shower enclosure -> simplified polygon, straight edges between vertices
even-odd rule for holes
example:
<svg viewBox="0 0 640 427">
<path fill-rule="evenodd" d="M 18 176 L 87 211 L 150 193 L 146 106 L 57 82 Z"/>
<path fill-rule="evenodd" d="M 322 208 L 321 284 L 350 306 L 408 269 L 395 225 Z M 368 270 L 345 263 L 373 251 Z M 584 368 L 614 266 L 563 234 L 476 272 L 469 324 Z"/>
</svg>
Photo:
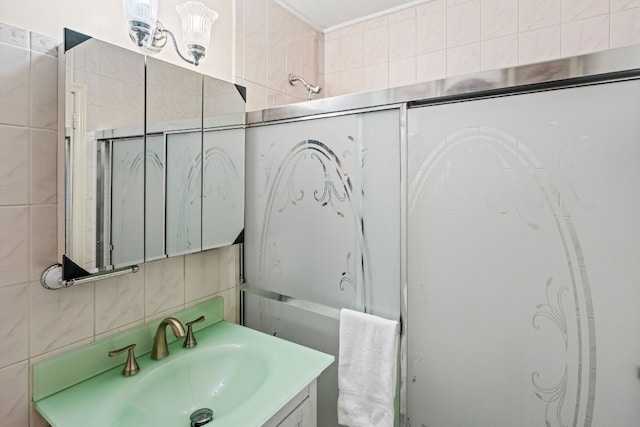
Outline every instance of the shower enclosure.
<svg viewBox="0 0 640 427">
<path fill-rule="evenodd" d="M 640 292 L 640 191 L 640 49 L 627 48 L 590 55 L 449 79 L 385 91 L 347 96 L 250 113 L 247 137 L 246 241 L 244 251 L 243 320 L 248 326 L 337 355 L 339 308 L 346 307 L 402 321 L 397 424 L 411 427 L 558 426 L 637 426 L 640 421 Z M 319 378 L 318 426 L 336 426 L 337 369 L 336 363 Z"/>
</svg>

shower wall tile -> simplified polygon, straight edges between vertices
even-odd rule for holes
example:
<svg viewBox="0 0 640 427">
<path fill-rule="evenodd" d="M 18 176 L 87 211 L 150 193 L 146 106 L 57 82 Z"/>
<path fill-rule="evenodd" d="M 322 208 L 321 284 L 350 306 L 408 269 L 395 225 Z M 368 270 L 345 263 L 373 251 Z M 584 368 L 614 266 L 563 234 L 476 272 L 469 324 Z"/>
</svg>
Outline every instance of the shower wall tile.
<svg viewBox="0 0 640 427">
<path fill-rule="evenodd" d="M 367 66 L 373 64 L 387 63 L 389 59 L 388 38 L 388 27 L 382 27 L 363 32 L 363 65 Z"/>
<path fill-rule="evenodd" d="M 416 83 L 416 58 L 414 56 L 389 62 L 389 83 L 390 87 L 395 87 Z"/>
<path fill-rule="evenodd" d="M 17 285 L 0 288 L 0 339 L 2 343 L 2 350 L 0 353 L 0 369 L 17 362 L 25 360 L 28 358 L 29 329 L 28 324 L 28 292 L 27 285 Z"/>
<path fill-rule="evenodd" d="M 373 82 L 368 65 L 388 62 L 388 88 L 401 81 L 413 81 L 409 78 L 399 78 L 400 73 L 405 77 L 415 72 L 415 81 L 419 82 L 477 71 L 495 69 L 599 51 L 616 47 L 640 44 L 640 26 L 638 18 L 640 0 L 437 0 L 357 24 L 357 30 L 364 28 L 363 52 L 364 78 L 363 91 L 381 87 Z M 325 45 L 325 64 L 324 71 L 327 75 L 325 93 L 329 96 L 353 93 L 358 89 L 344 85 L 344 72 L 349 69 L 342 63 L 349 55 L 338 50 L 345 47 L 339 41 L 356 30 L 347 27 L 324 35 Z M 400 71 L 397 60 L 415 58 L 415 70 Z M 384 29 L 388 30 L 386 44 L 384 44 Z M 376 67 L 378 73 L 384 68 Z M 405 66 L 411 61 L 404 61 Z"/>
<path fill-rule="evenodd" d="M 287 23 L 286 11 L 280 6 L 274 3 L 270 3 L 267 7 L 267 44 L 271 50 L 272 49 L 282 54 L 286 54 L 286 21 Z"/>
<path fill-rule="evenodd" d="M 621 11 L 622 10 L 640 7 L 640 0 L 610 0 L 610 11 L 613 12 Z"/>
<path fill-rule="evenodd" d="M 366 91 L 377 90 L 387 88 L 389 79 L 388 64 L 387 62 L 384 62 L 366 66 L 363 71 L 363 90 Z"/>
<path fill-rule="evenodd" d="M 480 43 L 472 43 L 474 44 L 465 45 L 454 48 L 447 49 L 447 75 L 452 76 L 466 74 L 480 71 L 481 63 L 481 47 Z"/>
<path fill-rule="evenodd" d="M 599 15 L 605 15 L 609 13 L 610 0 L 562 0 L 562 22 L 569 22 Z"/>
<path fill-rule="evenodd" d="M 562 26 L 562 56 L 572 56 L 586 54 L 603 50 L 608 48 L 609 44 L 609 15 L 600 15 L 594 17 L 568 23 Z"/>
<path fill-rule="evenodd" d="M 418 82 L 435 80 L 445 78 L 447 74 L 447 55 L 446 50 L 438 50 L 440 51 L 431 52 L 417 56 L 417 71 L 416 78 Z"/>
<path fill-rule="evenodd" d="M 429 52 L 445 49 L 447 42 L 447 23 L 445 10 L 441 10 L 426 14 L 419 14 L 417 17 L 417 55 Z"/>
<path fill-rule="evenodd" d="M 30 133 L 31 140 L 30 149 L 31 172 L 30 181 L 30 202 L 39 204 L 50 203 L 56 203 L 57 197 L 57 132 L 46 130 L 32 129 Z"/>
<path fill-rule="evenodd" d="M 519 34 L 519 64 L 535 63 L 553 59 L 560 57 L 561 49 L 561 27 L 558 25 L 537 30 L 523 32 Z"/>
<path fill-rule="evenodd" d="M 28 281 L 28 207 L 24 206 L 17 206 L 15 207 L 0 207 L 0 230 L 2 230 L 2 237 L 0 240 L 0 286 L 22 283 Z"/>
<path fill-rule="evenodd" d="M 561 0 L 519 0 L 519 31 L 526 31 L 558 24 L 561 22 Z"/>
<path fill-rule="evenodd" d="M 341 38 L 341 62 L 343 70 L 350 70 L 355 68 L 359 68 L 363 66 L 363 49 L 364 51 L 363 32 L 357 33 Z"/>
<path fill-rule="evenodd" d="M 454 47 L 468 44 L 480 41 L 480 30 L 481 26 L 480 15 L 480 0 L 475 0 L 470 2 L 464 3 L 457 6 L 448 8 L 446 21 L 447 25 L 447 47 Z"/>
<path fill-rule="evenodd" d="M 0 419 L 4 426 L 29 426 L 29 414 L 28 381 L 29 380 L 28 367 L 27 361 L 0 369 Z"/>
<path fill-rule="evenodd" d="M 0 206 L 26 204 L 28 200 L 29 183 L 28 176 L 28 154 L 29 142 L 28 138 L 29 134 L 27 128 L 0 125 Z"/>
<path fill-rule="evenodd" d="M 411 19 L 395 22 L 390 21 L 389 30 L 389 60 L 393 61 L 404 58 L 415 57 L 416 51 L 416 22 L 415 18 L 409 18 Z"/>
<path fill-rule="evenodd" d="M 637 8 L 624 10 L 616 13 L 612 13 L 610 25 L 611 26 L 610 41 L 611 47 L 613 48 L 640 44 L 640 7 Z"/>
<path fill-rule="evenodd" d="M 518 64 L 518 38 L 517 34 L 513 34 L 507 36 L 483 41 L 481 44 L 481 70 L 487 70 L 496 69 L 514 66 Z"/>
<path fill-rule="evenodd" d="M 341 83 L 342 87 L 347 87 L 351 90 L 355 92 L 361 92 L 364 90 L 363 77 L 364 79 L 363 70 L 362 66 L 358 68 L 351 69 L 341 72 L 341 78 L 342 82 Z"/>
<path fill-rule="evenodd" d="M 267 48 L 266 67 L 266 86 L 271 89 L 282 93 L 286 92 L 288 83 L 287 79 L 283 79 L 282 76 L 286 75 L 287 67 L 286 55 L 274 49 Z"/>
<path fill-rule="evenodd" d="M 29 69 L 30 54 L 28 50 L 0 43 L 0 60 L 3 65 L 0 68 L 0 124 L 24 126 L 28 125 L 29 117 L 29 95 L 29 73 L 24 71 Z"/>
<path fill-rule="evenodd" d="M 518 2 L 515 0 L 482 0 L 481 7 L 481 39 L 484 40 L 518 33 Z"/>
</svg>

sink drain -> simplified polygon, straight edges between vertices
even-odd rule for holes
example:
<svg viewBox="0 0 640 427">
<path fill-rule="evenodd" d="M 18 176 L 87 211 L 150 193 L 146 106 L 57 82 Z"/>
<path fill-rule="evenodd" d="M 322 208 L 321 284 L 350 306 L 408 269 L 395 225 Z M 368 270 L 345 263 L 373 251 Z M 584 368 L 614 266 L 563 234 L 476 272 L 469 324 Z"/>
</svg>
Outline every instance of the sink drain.
<svg viewBox="0 0 640 427">
<path fill-rule="evenodd" d="M 209 423 L 213 420 L 213 411 L 207 408 L 203 408 L 195 411 L 191 414 L 190 419 L 191 423 L 191 427 L 196 427 L 203 426 Z"/>
</svg>

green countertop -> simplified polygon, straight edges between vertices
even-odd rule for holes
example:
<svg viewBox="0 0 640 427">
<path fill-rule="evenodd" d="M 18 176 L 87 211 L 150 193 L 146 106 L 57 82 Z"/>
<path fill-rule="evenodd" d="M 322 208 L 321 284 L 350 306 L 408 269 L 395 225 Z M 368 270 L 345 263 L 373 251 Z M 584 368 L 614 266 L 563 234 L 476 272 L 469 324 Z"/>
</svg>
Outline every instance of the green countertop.
<svg viewBox="0 0 640 427">
<path fill-rule="evenodd" d="M 245 327 L 223 321 L 195 332 L 199 345 L 192 349 L 183 349 L 181 339 L 169 344 L 170 355 L 161 360 L 151 360 L 148 353 L 137 357 L 141 372 L 131 377 L 121 376 L 121 365 L 35 402 L 36 408 L 53 427 L 120 426 L 188 427 L 190 413 L 206 406 L 214 411 L 214 420 L 207 426 L 216 427 L 257 427 L 263 424 L 334 361 L 334 357 Z"/>
</svg>

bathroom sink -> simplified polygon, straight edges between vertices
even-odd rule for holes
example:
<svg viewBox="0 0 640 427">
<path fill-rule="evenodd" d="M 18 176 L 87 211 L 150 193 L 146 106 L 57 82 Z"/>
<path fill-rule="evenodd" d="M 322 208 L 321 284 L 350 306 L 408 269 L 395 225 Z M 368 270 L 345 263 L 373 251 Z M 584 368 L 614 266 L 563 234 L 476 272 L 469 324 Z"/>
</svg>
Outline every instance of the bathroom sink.
<svg viewBox="0 0 640 427">
<path fill-rule="evenodd" d="M 118 409 L 109 425 L 118 426 L 168 425 L 175 426 L 183 425 L 193 412 L 202 408 L 208 408 L 214 411 L 214 417 L 219 418 L 234 410 L 241 410 L 241 406 L 263 385 L 268 371 L 267 360 L 254 350 L 239 344 L 226 344 L 188 353 L 184 357 L 176 358 L 142 378 L 124 392 L 116 405 Z"/>
<path fill-rule="evenodd" d="M 36 408 L 53 427 L 115 427 L 145 427 L 189 427 L 191 413 L 202 408 L 209 408 L 214 412 L 212 427 L 260 427 L 310 383 L 334 361 L 332 356 L 238 325 L 221 321 L 196 332 L 198 345 L 191 349 L 182 348 L 182 339 L 169 344 L 169 355 L 161 360 L 152 360 L 148 353 L 136 356 L 141 369 L 135 376 L 121 376 L 122 366 L 116 367 L 35 402 Z"/>
</svg>

